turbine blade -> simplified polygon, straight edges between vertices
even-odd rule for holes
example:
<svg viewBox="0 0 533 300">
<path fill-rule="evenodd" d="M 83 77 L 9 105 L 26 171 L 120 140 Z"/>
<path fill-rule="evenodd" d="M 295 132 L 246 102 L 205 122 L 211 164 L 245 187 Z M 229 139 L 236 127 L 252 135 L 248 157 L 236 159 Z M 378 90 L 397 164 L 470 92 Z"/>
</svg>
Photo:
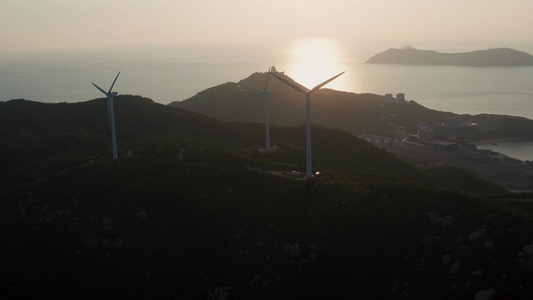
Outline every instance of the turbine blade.
<svg viewBox="0 0 533 300">
<path fill-rule="evenodd" d="M 108 93 L 111 93 L 112 90 L 114 85 L 120 74 L 120 70 L 113 82 L 110 88 Z"/>
<path fill-rule="evenodd" d="M 270 73 L 271 67 L 269 67 L 266 80 L 265 87 L 263 92 L 264 94 L 267 90 L 267 87 Z"/>
<path fill-rule="evenodd" d="M 313 88 L 310 92 L 311 93 L 319 89 L 324 86 L 328 83 L 332 81 L 344 73 L 346 72 L 343 72 L 329 79 L 318 85 Z"/>
<path fill-rule="evenodd" d="M 103 90 L 103 89 L 96 85 L 97 84 L 92 83 L 96 88 L 106 95 L 109 94 Z"/>
<path fill-rule="evenodd" d="M 307 91 L 296 85 L 291 82 L 288 81 L 282 78 L 274 73 L 272 73 L 272 75 L 280 80 L 294 89 L 300 92 L 305 94 Z"/>
</svg>

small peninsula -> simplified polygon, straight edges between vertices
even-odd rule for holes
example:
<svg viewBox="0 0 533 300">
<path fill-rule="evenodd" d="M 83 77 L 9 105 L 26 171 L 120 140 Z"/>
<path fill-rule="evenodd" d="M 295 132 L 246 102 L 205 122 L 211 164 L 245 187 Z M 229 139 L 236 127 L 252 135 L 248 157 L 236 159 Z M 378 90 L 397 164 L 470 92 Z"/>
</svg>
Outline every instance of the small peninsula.
<svg viewBox="0 0 533 300">
<path fill-rule="evenodd" d="M 485 67 L 496 66 L 533 66 L 533 55 L 520 51 L 508 48 L 501 48 L 459 53 L 442 53 L 430 50 L 419 50 L 409 46 L 398 49 L 392 48 L 377 54 L 366 61 L 366 63 L 381 64 L 428 65 L 466 66 Z"/>
</svg>

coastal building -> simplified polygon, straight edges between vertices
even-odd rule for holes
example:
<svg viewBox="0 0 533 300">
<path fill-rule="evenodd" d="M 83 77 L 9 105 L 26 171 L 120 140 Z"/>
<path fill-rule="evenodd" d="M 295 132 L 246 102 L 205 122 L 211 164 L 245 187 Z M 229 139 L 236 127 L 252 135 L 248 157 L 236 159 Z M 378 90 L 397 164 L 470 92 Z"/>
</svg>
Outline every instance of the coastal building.
<svg viewBox="0 0 533 300">
<path fill-rule="evenodd" d="M 404 93 L 400 93 L 396 94 L 396 98 L 394 98 L 393 94 L 389 93 L 388 93 L 384 95 L 384 101 L 387 103 L 404 103 L 406 102 Z"/>
<path fill-rule="evenodd" d="M 377 136 L 373 135 L 364 134 L 357 136 L 360 138 L 376 146 L 383 148 L 390 148 L 394 147 L 394 139 L 390 137 Z"/>
<path fill-rule="evenodd" d="M 454 151 L 458 149 L 457 143 L 447 140 L 448 137 L 456 137 L 460 134 L 464 134 L 461 130 L 463 127 L 455 123 L 433 123 L 429 124 L 425 123 L 420 123 L 417 127 L 418 139 L 418 143 L 422 145 L 424 148 L 440 152 L 450 152 Z"/>
<path fill-rule="evenodd" d="M 477 128 L 477 123 L 464 123 L 453 121 L 448 121 L 443 123 L 422 123 L 418 124 L 418 131 L 419 139 L 423 139 L 427 140 L 438 139 L 446 140 L 452 138 L 470 138 L 474 136 Z"/>
<path fill-rule="evenodd" d="M 443 123 L 443 137 L 468 138 L 473 137 L 475 133 L 477 128 L 477 124 L 475 123 L 470 123 L 450 122 L 447 122 Z"/>
<path fill-rule="evenodd" d="M 410 135 L 405 139 L 401 142 L 412 147 L 425 148 L 423 149 L 431 150 L 439 152 L 452 152 L 458 150 L 458 144 L 454 142 L 432 139 L 434 140 L 425 140 L 421 139 L 416 135 Z"/>
<path fill-rule="evenodd" d="M 384 99 L 386 103 L 396 103 L 396 100 L 391 93 L 388 93 L 384 95 Z"/>
<path fill-rule="evenodd" d="M 458 149 L 458 144 L 450 140 L 473 137 L 477 128 L 477 123 L 464 123 L 452 121 L 442 123 L 419 123 L 417 127 L 418 143 L 427 149 L 442 152 L 450 152 Z"/>
<path fill-rule="evenodd" d="M 454 142 L 441 140 L 430 140 L 432 141 L 424 140 L 419 140 L 419 144 L 420 142 L 424 147 L 424 148 L 440 152 L 452 152 L 458 150 L 458 144 Z"/>
<path fill-rule="evenodd" d="M 421 123 L 417 125 L 417 130 L 418 138 L 419 140 L 430 141 L 434 140 L 436 135 L 435 134 L 436 130 L 440 128 L 434 124 L 429 124 Z"/>
<path fill-rule="evenodd" d="M 398 93 L 396 96 L 397 103 L 398 102 L 403 102 L 407 101 L 405 99 L 405 94 L 403 93 Z"/>
<path fill-rule="evenodd" d="M 477 130 L 477 123 L 463 123 L 465 127 L 465 136 L 468 137 L 474 137 Z"/>
</svg>

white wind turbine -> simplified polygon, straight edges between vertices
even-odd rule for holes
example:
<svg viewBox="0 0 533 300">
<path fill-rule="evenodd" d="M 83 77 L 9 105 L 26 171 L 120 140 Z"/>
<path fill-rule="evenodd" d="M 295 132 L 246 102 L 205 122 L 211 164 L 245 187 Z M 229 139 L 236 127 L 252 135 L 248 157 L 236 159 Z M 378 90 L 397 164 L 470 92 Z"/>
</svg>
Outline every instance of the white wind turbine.
<svg viewBox="0 0 533 300">
<path fill-rule="evenodd" d="M 98 86 L 96 84 L 92 83 L 95 87 L 107 96 L 108 116 L 110 126 L 111 130 L 112 139 L 113 155 L 113 159 L 117 159 L 118 157 L 117 145 L 116 136 L 115 123 L 114 112 L 113 97 L 117 95 L 119 93 L 115 92 L 112 92 L 113 87 L 120 74 L 120 72 L 119 72 L 113 82 L 108 92 L 107 92 Z"/>
<path fill-rule="evenodd" d="M 306 116 L 307 120 L 306 125 L 306 178 L 312 178 L 311 139 L 310 109 L 310 95 L 317 90 L 324 86 L 328 83 L 332 81 L 344 73 L 343 72 L 319 84 L 310 90 L 302 86 L 299 86 L 293 83 L 282 78 L 274 73 L 271 74 L 299 92 L 306 94 Z"/>
<path fill-rule="evenodd" d="M 268 95 L 272 92 L 267 90 L 268 81 L 270 73 L 271 68 L 269 66 L 269 69 L 267 75 L 264 91 L 261 93 L 255 94 L 251 96 L 259 96 L 264 95 L 265 97 L 265 117 L 266 137 L 266 144 L 265 151 L 267 152 L 271 152 L 270 141 L 269 118 L 269 114 L 270 108 Z"/>
</svg>

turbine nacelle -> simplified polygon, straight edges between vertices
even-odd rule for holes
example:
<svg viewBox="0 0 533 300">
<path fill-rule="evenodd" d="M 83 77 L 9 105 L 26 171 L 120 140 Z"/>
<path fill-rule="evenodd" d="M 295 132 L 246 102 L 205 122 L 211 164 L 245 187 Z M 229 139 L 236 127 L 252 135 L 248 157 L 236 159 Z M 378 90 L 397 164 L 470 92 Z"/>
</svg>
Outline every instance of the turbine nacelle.
<svg viewBox="0 0 533 300">
<path fill-rule="evenodd" d="M 271 74 L 283 82 L 297 91 L 307 95 L 308 96 L 312 93 L 321 88 L 341 75 L 345 73 L 346 72 L 341 72 L 335 76 L 319 84 L 313 88 L 312 89 L 308 89 L 302 86 L 296 85 L 296 84 L 285 79 L 273 73 Z"/>
<path fill-rule="evenodd" d="M 107 92 L 94 83 L 92 83 L 94 86 L 104 94 L 109 97 L 110 96 L 112 97 L 118 95 L 118 93 L 116 92 L 112 92 L 113 87 L 120 74 L 120 71 L 115 78 L 108 92 Z"/>
<path fill-rule="evenodd" d="M 109 97 L 110 96 L 112 96 L 113 97 L 118 95 L 118 92 L 106 92 L 97 85 L 93 83 L 92 83 L 94 86 L 104 94 Z"/>
</svg>

